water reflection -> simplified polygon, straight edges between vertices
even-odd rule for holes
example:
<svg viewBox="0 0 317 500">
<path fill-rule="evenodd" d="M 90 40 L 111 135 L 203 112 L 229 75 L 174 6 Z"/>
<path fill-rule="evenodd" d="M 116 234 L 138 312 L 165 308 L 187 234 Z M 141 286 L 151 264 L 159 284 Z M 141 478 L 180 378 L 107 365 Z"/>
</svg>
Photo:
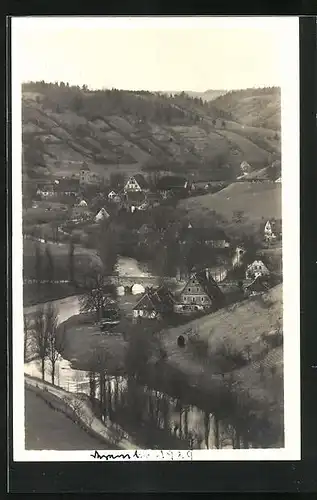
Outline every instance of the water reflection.
<svg viewBox="0 0 317 500">
<path fill-rule="evenodd" d="M 87 394 L 95 403 L 95 411 L 102 420 L 109 418 L 117 423 L 136 439 L 141 440 L 143 445 L 156 448 L 182 449 L 186 448 L 205 449 L 233 448 L 246 447 L 235 434 L 234 429 L 223 422 L 218 421 L 215 415 L 209 414 L 192 405 L 183 405 L 179 399 L 174 399 L 163 393 L 143 386 L 134 387 L 132 391 L 126 378 L 121 376 L 107 376 L 102 383 L 100 374 L 94 374 L 81 370 L 73 369 L 70 362 L 61 358 L 57 363 L 56 370 L 56 385 L 70 392 Z M 25 373 L 34 377 L 41 378 L 41 369 L 39 360 L 34 360 L 25 364 Z M 46 366 L 45 379 L 49 382 L 51 375 L 50 368 Z"/>
</svg>

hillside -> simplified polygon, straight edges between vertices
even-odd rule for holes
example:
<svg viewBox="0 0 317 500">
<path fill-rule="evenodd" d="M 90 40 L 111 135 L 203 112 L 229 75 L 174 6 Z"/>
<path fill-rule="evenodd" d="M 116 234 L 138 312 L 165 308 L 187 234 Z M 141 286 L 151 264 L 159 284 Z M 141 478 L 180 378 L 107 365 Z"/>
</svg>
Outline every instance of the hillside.
<svg viewBox="0 0 317 500">
<path fill-rule="evenodd" d="M 245 182 L 232 183 L 232 184 L 218 192 L 213 194 L 208 194 L 183 200 L 179 204 L 179 208 L 186 210 L 191 221 L 208 219 L 214 211 L 218 214 L 223 217 L 223 225 L 229 230 L 239 229 L 245 231 L 255 228 L 258 230 L 261 223 L 265 220 L 272 218 L 281 219 L 281 185 L 273 182 L 261 182 L 257 183 Z M 241 219 L 238 225 L 233 219 L 235 212 L 241 212 Z"/>
<path fill-rule="evenodd" d="M 42 82 L 24 84 L 22 106 L 24 175 L 31 178 L 55 175 L 71 176 L 79 171 L 84 161 L 90 169 L 107 177 L 113 172 L 135 173 L 149 168 L 182 170 L 197 180 L 202 176 L 211 180 L 235 179 L 242 161 L 247 160 L 254 169 L 264 168 L 271 160 L 272 151 L 279 150 L 279 137 L 274 137 L 274 132 L 254 127 L 249 131 L 234 119 L 232 112 L 220 108 L 218 99 L 208 102 L 199 97 L 191 97 L 184 93 L 171 96 L 161 93 L 122 91 L 116 90 L 90 91 L 86 88 L 71 87 L 66 84 L 47 84 Z M 263 120 L 267 117 L 264 109 Z"/>
<path fill-rule="evenodd" d="M 280 88 L 275 87 L 270 88 L 254 89 L 248 89 L 236 91 L 232 91 L 213 100 L 213 105 L 220 110 L 231 114 L 234 120 L 241 124 L 248 126 L 271 129 L 275 131 L 279 131 L 281 126 L 281 97 Z"/>
<path fill-rule="evenodd" d="M 283 306 L 282 285 L 278 285 L 264 295 L 248 299 L 191 322 L 185 326 L 180 326 L 166 330 L 163 335 L 163 343 L 168 354 L 169 363 L 185 373 L 192 381 L 208 388 L 212 384 L 221 383 L 222 379 L 220 364 L 223 355 L 228 358 L 228 353 L 239 353 L 249 361 L 244 366 L 231 370 L 232 381 L 242 390 L 247 389 L 252 398 L 260 402 L 264 411 L 269 408 L 269 421 L 279 434 L 283 434 L 283 375 L 282 316 Z M 190 340 L 193 336 L 202 342 L 208 349 L 199 356 Z M 185 346 L 181 351 L 177 344 L 177 339 L 182 333 L 187 340 Z"/>
<path fill-rule="evenodd" d="M 228 343 L 234 348 L 240 351 L 246 348 L 247 344 L 251 346 L 253 354 L 261 354 L 263 347 L 261 339 L 261 334 L 266 334 L 272 331 L 277 325 L 282 323 L 283 302 L 282 291 L 282 285 L 278 285 L 270 290 L 265 296 L 248 299 L 241 302 L 220 310 L 214 313 L 192 321 L 185 326 L 179 326 L 168 330 L 164 337 L 168 349 L 170 361 L 175 356 L 175 363 L 178 356 L 180 360 L 183 355 L 178 348 L 176 340 L 179 335 L 191 329 L 198 332 L 200 338 L 208 342 L 208 348 L 210 353 L 214 352 L 224 343 Z M 269 309 L 266 304 L 270 305 Z"/>
</svg>

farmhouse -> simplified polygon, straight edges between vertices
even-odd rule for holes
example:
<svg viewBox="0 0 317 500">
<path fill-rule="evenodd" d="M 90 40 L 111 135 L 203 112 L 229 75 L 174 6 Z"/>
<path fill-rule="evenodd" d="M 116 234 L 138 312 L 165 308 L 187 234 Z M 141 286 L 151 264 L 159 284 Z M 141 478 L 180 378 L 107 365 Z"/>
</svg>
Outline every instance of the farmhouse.
<svg viewBox="0 0 317 500">
<path fill-rule="evenodd" d="M 173 313 L 173 308 L 174 302 L 173 297 L 169 291 L 163 286 L 156 289 L 151 288 L 147 290 L 133 309 L 133 317 L 135 321 L 140 318 L 147 319 L 163 319 L 167 315 Z"/>
<path fill-rule="evenodd" d="M 247 161 L 242 161 L 241 165 L 240 166 L 241 171 L 242 175 L 245 175 L 251 173 L 252 169 L 250 165 Z"/>
<path fill-rule="evenodd" d="M 179 303 L 174 306 L 175 312 L 184 313 L 189 313 L 208 310 L 213 306 L 221 303 L 223 299 L 223 294 L 215 281 L 210 274 L 208 270 L 204 270 L 193 273 L 190 277 L 180 295 L 179 299 Z"/>
<path fill-rule="evenodd" d="M 108 200 L 115 203 L 119 203 L 123 200 L 121 200 L 121 196 L 113 190 L 109 192 L 108 196 Z"/>
<path fill-rule="evenodd" d="M 264 263 L 263 260 L 254 260 L 249 266 L 248 264 L 245 275 L 246 279 L 254 279 L 258 277 L 259 276 L 266 276 L 266 277 L 270 276 L 270 272 L 268 268 Z"/>
<path fill-rule="evenodd" d="M 270 242 L 275 241 L 281 238 L 282 232 L 282 225 L 281 220 L 279 220 L 271 219 L 266 222 L 264 226 L 264 237 L 265 241 Z"/>
<path fill-rule="evenodd" d="M 148 192 L 149 190 L 149 186 L 146 180 L 142 174 L 137 174 L 135 175 L 130 177 L 124 187 L 124 191 L 125 193 L 134 192 Z"/>
<path fill-rule="evenodd" d="M 97 213 L 95 216 L 94 220 L 97 222 L 107 219 L 111 216 L 110 215 L 106 210 L 105 208 L 101 208 Z"/>
</svg>

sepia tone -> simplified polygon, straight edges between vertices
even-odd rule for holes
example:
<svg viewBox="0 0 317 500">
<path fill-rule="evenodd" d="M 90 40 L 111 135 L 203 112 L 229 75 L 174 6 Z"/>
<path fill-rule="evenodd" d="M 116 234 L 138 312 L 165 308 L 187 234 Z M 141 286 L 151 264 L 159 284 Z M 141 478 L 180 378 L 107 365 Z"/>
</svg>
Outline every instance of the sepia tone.
<svg viewBox="0 0 317 500">
<path fill-rule="evenodd" d="M 29 450 L 138 449 L 217 449 L 284 448 L 282 251 L 281 88 L 252 81 L 252 70 L 248 88 L 210 88 L 213 81 L 200 82 L 205 91 L 189 88 L 184 80 L 184 90 L 135 90 L 122 80 L 119 88 L 94 88 L 88 83 L 40 80 L 24 81 L 22 88 L 23 274 L 25 406 L 25 448 Z"/>
</svg>

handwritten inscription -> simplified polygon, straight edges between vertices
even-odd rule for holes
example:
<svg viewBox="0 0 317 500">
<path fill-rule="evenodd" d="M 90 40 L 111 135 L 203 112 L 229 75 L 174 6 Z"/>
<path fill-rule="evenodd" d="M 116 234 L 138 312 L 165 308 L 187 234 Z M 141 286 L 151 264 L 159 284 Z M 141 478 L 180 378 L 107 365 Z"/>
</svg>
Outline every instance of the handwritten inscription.
<svg viewBox="0 0 317 500">
<path fill-rule="evenodd" d="M 192 460 L 192 450 L 184 451 L 177 451 L 169 450 L 165 451 L 161 450 L 158 451 L 154 450 L 149 451 L 137 450 L 133 452 L 120 453 L 116 454 L 111 453 L 101 454 L 96 450 L 90 455 L 93 459 L 110 461 L 115 460 L 121 461 L 130 460 L 165 460 L 169 461 L 186 460 Z"/>
</svg>

